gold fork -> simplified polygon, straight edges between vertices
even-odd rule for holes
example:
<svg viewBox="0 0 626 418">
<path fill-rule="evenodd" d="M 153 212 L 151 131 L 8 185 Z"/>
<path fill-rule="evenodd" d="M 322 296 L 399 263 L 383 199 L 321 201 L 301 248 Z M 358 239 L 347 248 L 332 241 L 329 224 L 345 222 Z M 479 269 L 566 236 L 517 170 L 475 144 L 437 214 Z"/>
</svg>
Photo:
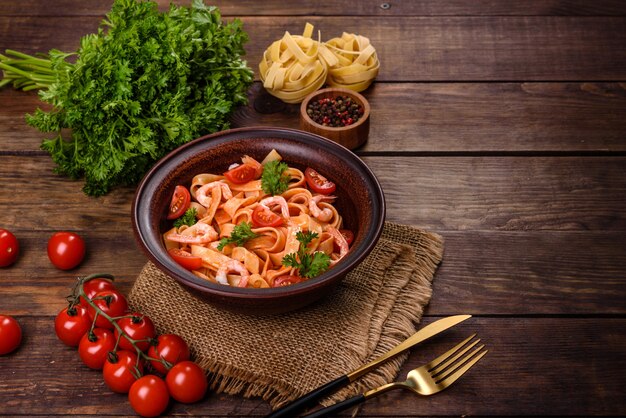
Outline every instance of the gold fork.
<svg viewBox="0 0 626 418">
<path fill-rule="evenodd" d="M 442 355 L 430 362 L 409 372 L 406 381 L 389 383 L 328 407 L 316 411 L 301 418 L 315 418 L 324 417 L 359 404 L 369 399 L 394 389 L 400 388 L 409 390 L 417 394 L 426 396 L 438 393 L 449 386 L 465 373 L 488 352 L 482 344 L 466 355 L 465 354 L 477 345 L 480 339 L 470 342 L 477 334 L 473 334 L 469 337 Z"/>
</svg>

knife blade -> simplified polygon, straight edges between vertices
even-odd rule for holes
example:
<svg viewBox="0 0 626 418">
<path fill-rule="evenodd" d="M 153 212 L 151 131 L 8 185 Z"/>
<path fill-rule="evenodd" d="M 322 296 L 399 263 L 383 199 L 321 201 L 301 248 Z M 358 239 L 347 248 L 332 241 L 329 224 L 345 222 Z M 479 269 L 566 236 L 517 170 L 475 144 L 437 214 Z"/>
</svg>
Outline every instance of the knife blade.
<svg viewBox="0 0 626 418">
<path fill-rule="evenodd" d="M 313 404 L 318 400 L 346 385 L 353 382 L 379 365 L 412 347 L 470 318 L 472 315 L 455 315 L 438 320 L 422 328 L 404 341 L 386 353 L 377 358 L 371 362 L 320 387 L 297 399 L 277 410 L 269 414 L 264 418 L 276 418 L 295 417 L 296 413 Z"/>
</svg>

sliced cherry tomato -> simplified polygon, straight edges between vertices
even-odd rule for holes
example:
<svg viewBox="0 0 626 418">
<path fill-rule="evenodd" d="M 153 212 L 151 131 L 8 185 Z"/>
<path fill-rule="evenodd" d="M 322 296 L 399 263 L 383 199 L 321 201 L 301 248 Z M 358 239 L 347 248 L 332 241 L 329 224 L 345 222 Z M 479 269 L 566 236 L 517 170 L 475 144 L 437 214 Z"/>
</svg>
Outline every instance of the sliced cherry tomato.
<svg viewBox="0 0 626 418">
<path fill-rule="evenodd" d="M 93 369 L 99 370 L 102 369 L 109 352 L 113 351 L 116 341 L 113 332 L 108 329 L 100 328 L 95 328 L 93 332 L 89 332 L 82 337 L 78 348 L 79 356 L 85 365 Z"/>
<path fill-rule="evenodd" d="M 190 356 L 190 351 L 188 345 L 180 336 L 173 334 L 163 334 L 158 336 L 156 345 L 151 345 L 148 351 L 148 355 L 150 358 L 161 359 L 173 365 L 183 361 L 189 360 Z M 159 361 L 151 360 L 150 363 L 155 370 L 165 375 L 168 370 L 164 364 Z"/>
<path fill-rule="evenodd" d="M 137 356 L 134 352 L 126 350 L 120 350 L 115 353 L 108 355 L 103 367 L 103 379 L 107 386 L 113 391 L 119 393 L 128 393 L 132 385 L 143 373 L 143 364 L 137 361 Z"/>
<path fill-rule="evenodd" d="M 225 172 L 224 175 L 228 181 L 237 184 L 243 184 L 248 182 L 254 179 L 256 175 L 257 171 L 255 167 L 250 164 L 245 163 L 240 165 Z"/>
<path fill-rule="evenodd" d="M 20 325 L 13 317 L 6 315 L 0 315 L 0 355 L 2 355 L 10 353 L 17 349 L 20 345 L 22 340 L 22 331 Z"/>
<path fill-rule="evenodd" d="M 187 188 L 181 185 L 177 185 L 172 196 L 169 211 L 166 219 L 175 219 L 180 217 L 186 212 L 190 205 L 191 199 L 190 193 Z"/>
<path fill-rule="evenodd" d="M 146 375 L 134 382 L 130 388 L 128 395 L 129 401 L 132 407 L 137 414 L 146 417 L 155 417 L 160 415 L 164 412 L 168 405 L 170 397 L 166 383 L 160 377 L 153 375 Z"/>
<path fill-rule="evenodd" d="M 268 209 L 258 204 L 253 211 L 252 216 L 252 220 L 253 226 L 258 227 L 277 227 L 283 224 L 284 221 L 282 217 Z"/>
<path fill-rule="evenodd" d="M 294 284 L 302 282 L 302 278 L 298 276 L 294 275 L 284 275 L 286 276 L 281 276 L 276 278 L 273 283 L 273 287 L 279 287 L 288 286 Z"/>
<path fill-rule="evenodd" d="M 49 258 L 53 265 L 62 270 L 69 270 L 74 268 L 81 263 L 85 255 L 85 242 L 77 233 L 63 231 L 54 233 L 49 240 L 47 246 L 47 253 Z"/>
<path fill-rule="evenodd" d="M 19 243 L 16 237 L 9 231 L 4 229 L 0 229 L 0 267 L 6 267 L 14 263 L 19 255 Z"/>
<path fill-rule="evenodd" d="M 200 257 L 194 256 L 190 253 L 186 251 L 176 248 L 172 248 L 168 250 L 171 257 L 179 264 L 183 267 L 189 270 L 196 270 L 202 268 L 202 260 Z"/>
<path fill-rule="evenodd" d="M 171 396 L 178 401 L 184 403 L 193 403 L 202 399 L 207 391 L 208 385 L 208 381 L 205 373 L 197 364 L 191 361 L 183 361 L 173 366 L 167 374 L 166 379 L 167 388 Z"/>
<path fill-rule="evenodd" d="M 138 313 L 133 313 L 118 320 L 117 323 L 126 335 L 121 338 L 119 338 L 119 331 L 115 328 L 115 336 L 116 340 L 119 339 L 119 347 L 124 350 L 136 351 L 129 339 L 135 340 L 135 344 L 140 350 L 145 352 L 150 346 L 150 340 L 154 338 L 156 335 L 155 327 L 152 320 L 148 316 Z"/>
<path fill-rule="evenodd" d="M 309 167 L 307 167 L 305 171 L 305 178 L 308 185 L 314 192 L 327 195 L 333 193 L 336 189 L 336 185 L 317 172 L 317 171 Z"/>
<path fill-rule="evenodd" d="M 77 347 L 79 344 L 83 336 L 90 330 L 92 322 L 85 307 L 79 304 L 70 308 L 65 308 L 59 313 L 55 319 L 55 331 L 58 338 L 65 344 L 72 347 Z"/>
<path fill-rule="evenodd" d="M 86 295 L 89 299 L 93 299 L 96 293 L 106 290 L 116 290 L 115 286 L 111 280 L 103 278 L 94 278 L 83 283 L 83 289 Z M 81 295 L 80 300 L 80 304 L 86 308 L 90 306 L 85 299 Z"/>
<path fill-rule="evenodd" d="M 124 315 L 128 309 L 128 304 L 126 298 L 118 290 L 105 290 L 95 294 L 92 299 L 95 305 L 103 312 L 112 318 Z M 108 319 L 101 315 L 98 315 L 96 322 L 96 326 L 101 328 L 112 329 L 115 327 Z M 88 311 L 90 318 L 93 320 L 97 311 L 90 305 Z"/>
</svg>

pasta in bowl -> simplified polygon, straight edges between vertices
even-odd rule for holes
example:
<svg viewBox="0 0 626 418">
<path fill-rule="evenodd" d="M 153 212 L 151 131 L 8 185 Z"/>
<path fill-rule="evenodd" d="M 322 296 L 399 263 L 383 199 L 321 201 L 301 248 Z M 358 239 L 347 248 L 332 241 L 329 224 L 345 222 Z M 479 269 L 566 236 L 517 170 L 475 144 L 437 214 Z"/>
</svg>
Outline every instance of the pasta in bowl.
<svg viewBox="0 0 626 418">
<path fill-rule="evenodd" d="M 350 271 L 370 253 L 381 234 L 385 215 L 384 195 L 377 179 L 365 163 L 349 150 L 323 137 L 297 130 L 277 128 L 240 128 L 203 137 L 182 146 L 158 162 L 146 175 L 137 189 L 132 210 L 133 226 L 138 243 L 153 263 L 165 273 L 201 295 L 209 302 L 233 310 L 257 314 L 285 312 L 304 306 L 327 294 Z"/>
</svg>

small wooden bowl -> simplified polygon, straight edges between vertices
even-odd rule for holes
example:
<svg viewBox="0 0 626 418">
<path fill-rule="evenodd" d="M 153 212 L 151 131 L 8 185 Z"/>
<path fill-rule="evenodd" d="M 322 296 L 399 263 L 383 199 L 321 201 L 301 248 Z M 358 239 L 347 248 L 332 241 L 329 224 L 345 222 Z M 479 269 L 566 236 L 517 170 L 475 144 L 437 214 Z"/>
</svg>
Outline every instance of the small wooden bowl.
<svg viewBox="0 0 626 418">
<path fill-rule="evenodd" d="M 370 106 L 367 100 L 360 94 L 352 90 L 341 88 L 326 88 L 314 92 L 307 96 L 301 104 L 300 113 L 300 129 L 325 137 L 351 150 L 358 148 L 367 141 L 369 134 L 369 126 Z M 321 125 L 313 121 L 307 113 L 307 109 L 310 102 L 320 99 L 327 98 L 334 98 L 338 96 L 348 96 L 363 107 L 364 112 L 360 119 L 354 124 L 343 127 L 332 127 Z"/>
</svg>

